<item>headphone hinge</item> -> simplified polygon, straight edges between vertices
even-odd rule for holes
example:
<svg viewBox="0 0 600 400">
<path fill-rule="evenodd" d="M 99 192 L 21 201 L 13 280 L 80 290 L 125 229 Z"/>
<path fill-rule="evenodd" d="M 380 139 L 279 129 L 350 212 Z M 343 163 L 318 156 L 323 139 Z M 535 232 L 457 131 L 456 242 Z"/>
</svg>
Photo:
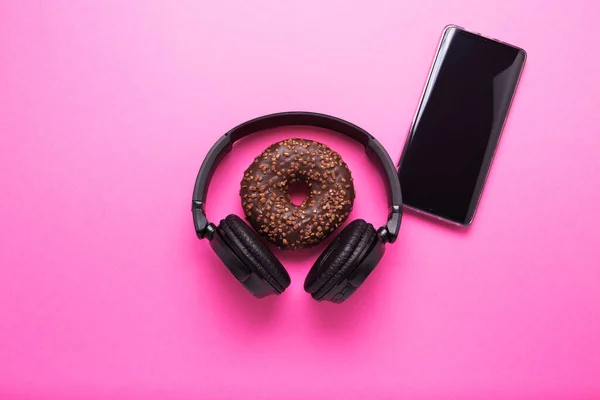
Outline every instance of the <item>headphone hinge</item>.
<svg viewBox="0 0 600 400">
<path fill-rule="evenodd" d="M 380 234 L 384 242 L 393 243 L 395 242 L 398 236 L 401 224 L 402 217 L 403 213 L 402 206 L 398 205 L 392 205 L 389 209 L 388 219 L 385 226 L 381 230 Z"/>
<path fill-rule="evenodd" d="M 192 209 L 194 225 L 197 237 L 200 239 L 208 238 L 210 239 L 213 230 L 208 221 L 204 209 L 204 202 L 196 200 L 192 200 Z"/>
</svg>

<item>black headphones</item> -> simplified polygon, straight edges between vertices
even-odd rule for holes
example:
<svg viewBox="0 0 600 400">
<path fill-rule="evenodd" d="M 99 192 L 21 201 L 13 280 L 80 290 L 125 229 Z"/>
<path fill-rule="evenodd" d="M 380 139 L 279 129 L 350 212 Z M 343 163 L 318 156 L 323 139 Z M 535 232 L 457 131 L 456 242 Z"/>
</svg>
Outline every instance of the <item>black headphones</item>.
<svg viewBox="0 0 600 400">
<path fill-rule="evenodd" d="M 370 224 L 361 219 L 354 220 L 345 227 L 318 258 L 306 277 L 304 288 L 317 301 L 325 300 L 337 303 L 345 301 L 366 279 L 382 258 L 386 243 L 392 243 L 397 239 L 402 219 L 402 200 L 400 184 L 394 164 L 383 146 L 371 135 L 357 126 L 338 118 L 322 114 L 307 112 L 285 112 L 260 117 L 238 125 L 223 136 L 213 145 L 202 164 L 196 179 L 193 195 L 192 210 L 195 229 L 199 239 L 208 238 L 212 248 L 228 269 L 254 296 L 261 298 L 268 295 L 281 293 L 290 285 L 290 277 L 280 262 L 259 238 L 257 234 L 238 216 L 231 214 L 221 221 L 218 227 L 208 221 L 204 209 L 209 182 L 218 165 L 237 140 L 263 130 L 286 126 L 312 126 L 337 132 L 361 143 L 369 155 L 375 154 L 388 182 L 388 200 L 390 205 L 387 223 L 377 230 Z"/>
</svg>

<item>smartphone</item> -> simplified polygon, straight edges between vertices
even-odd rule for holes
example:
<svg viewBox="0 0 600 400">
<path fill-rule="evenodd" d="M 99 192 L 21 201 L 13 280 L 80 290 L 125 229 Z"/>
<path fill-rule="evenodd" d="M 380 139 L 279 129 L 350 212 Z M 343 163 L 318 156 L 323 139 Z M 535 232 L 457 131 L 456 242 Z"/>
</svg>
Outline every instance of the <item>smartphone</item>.
<svg viewBox="0 0 600 400">
<path fill-rule="evenodd" d="M 483 188 L 526 58 L 526 51 L 515 46 L 468 31 L 456 26 L 448 26 L 443 32 L 437 51 L 398 166 L 398 173 L 403 193 L 404 204 L 409 208 L 449 222 L 464 226 L 471 226 Z"/>
</svg>

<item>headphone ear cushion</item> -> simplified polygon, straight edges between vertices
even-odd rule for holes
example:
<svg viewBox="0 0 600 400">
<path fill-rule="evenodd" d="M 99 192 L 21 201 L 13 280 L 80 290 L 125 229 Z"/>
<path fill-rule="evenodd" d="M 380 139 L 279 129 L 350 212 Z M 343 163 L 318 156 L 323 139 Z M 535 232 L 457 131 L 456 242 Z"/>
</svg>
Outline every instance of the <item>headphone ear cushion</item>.
<svg viewBox="0 0 600 400">
<path fill-rule="evenodd" d="M 361 219 L 349 223 L 330 244 L 317 260 L 305 279 L 304 288 L 313 298 L 318 299 L 323 297 L 360 263 L 362 254 L 377 238 L 377 233 L 373 225 Z"/>
<path fill-rule="evenodd" d="M 220 221 L 220 227 L 230 240 L 234 250 L 250 267 L 276 289 L 280 293 L 284 291 L 290 284 L 290 278 L 283 266 L 275 256 L 259 238 L 257 234 L 240 218 L 236 215 L 230 214 L 225 219 Z"/>
</svg>

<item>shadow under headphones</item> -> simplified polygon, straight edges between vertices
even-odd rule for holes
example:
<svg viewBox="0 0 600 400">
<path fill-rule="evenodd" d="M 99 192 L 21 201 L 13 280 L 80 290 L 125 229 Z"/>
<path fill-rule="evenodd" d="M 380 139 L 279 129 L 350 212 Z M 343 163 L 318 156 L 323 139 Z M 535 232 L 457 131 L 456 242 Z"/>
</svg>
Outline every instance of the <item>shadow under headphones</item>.
<svg viewBox="0 0 600 400">
<path fill-rule="evenodd" d="M 361 143 L 369 155 L 376 158 L 388 182 L 389 215 L 386 224 L 377 230 L 371 224 L 359 219 L 350 222 L 333 240 L 319 257 L 306 277 L 304 288 L 315 300 L 341 303 L 354 293 L 376 266 L 383 256 L 386 243 L 394 243 L 398 236 L 402 217 L 402 200 L 400 184 L 394 164 L 386 150 L 372 135 L 357 126 L 338 118 L 322 114 L 307 112 L 284 112 L 259 117 L 238 125 L 223 136 L 213 145 L 202 164 L 195 183 L 192 204 L 193 221 L 198 238 L 209 240 L 212 248 L 231 273 L 257 298 L 281 293 L 290 285 L 290 277 L 280 262 L 250 227 L 237 215 L 231 214 L 221 221 L 218 227 L 208 221 L 204 211 L 209 183 L 219 163 L 232 148 L 233 143 L 256 132 L 286 126 L 310 126 L 334 131 Z"/>
</svg>

